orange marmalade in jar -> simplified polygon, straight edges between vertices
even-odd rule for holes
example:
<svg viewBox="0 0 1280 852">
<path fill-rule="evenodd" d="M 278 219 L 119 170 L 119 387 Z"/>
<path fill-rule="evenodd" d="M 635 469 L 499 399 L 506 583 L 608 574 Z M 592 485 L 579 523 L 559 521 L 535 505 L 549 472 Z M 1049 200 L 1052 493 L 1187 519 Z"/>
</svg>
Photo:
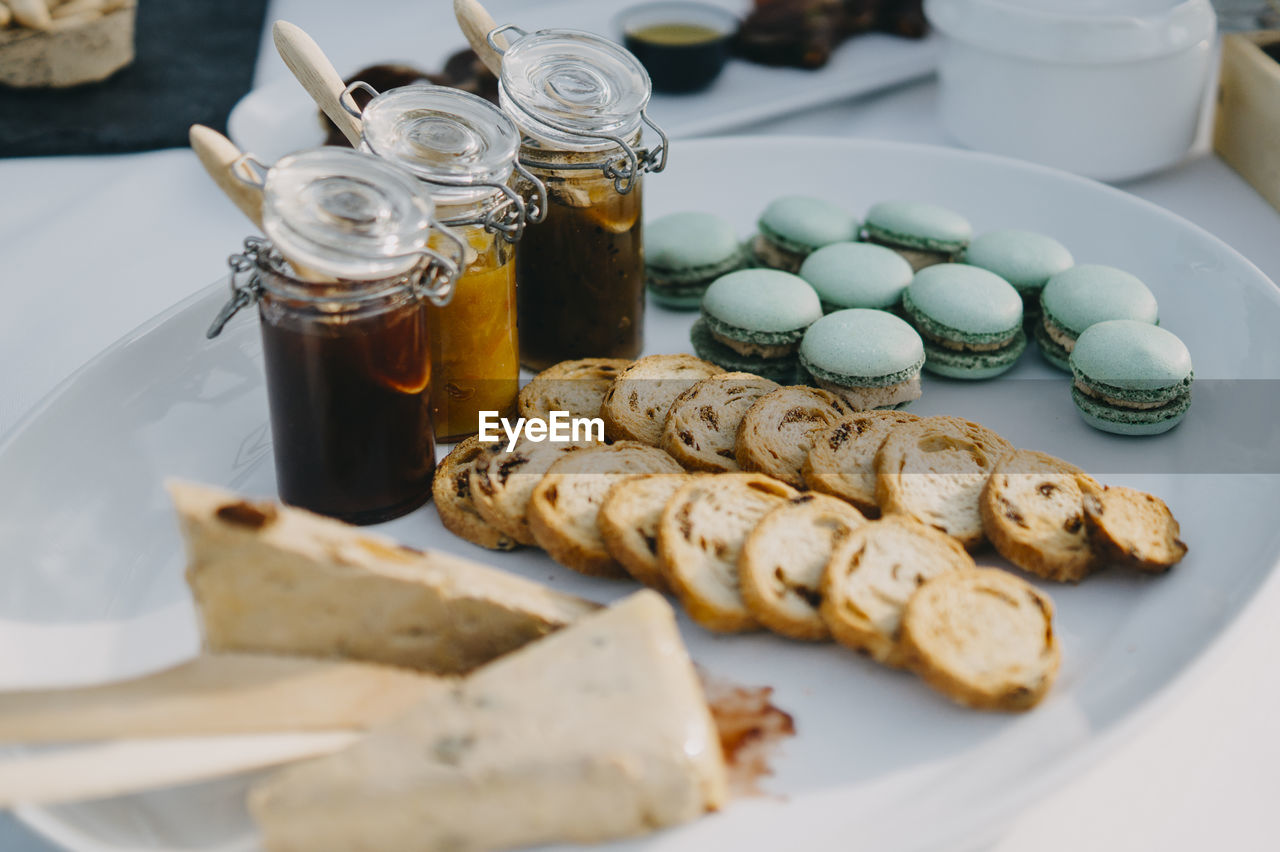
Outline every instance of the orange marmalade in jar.
<svg viewBox="0 0 1280 852">
<path fill-rule="evenodd" d="M 517 165 L 520 136 L 512 120 L 486 100 L 456 89 L 425 85 L 406 86 L 380 94 L 356 82 L 349 89 L 361 87 L 375 95 L 361 113 L 364 149 L 405 168 L 429 186 L 438 217 L 467 243 L 466 262 L 449 304 L 427 309 L 434 370 L 431 403 L 437 439 L 454 441 L 478 431 L 480 412 L 491 411 L 506 417 L 514 413 L 518 390 L 518 355 L 515 248 L 527 222 L 536 219 L 545 205 L 541 184 Z M 526 203 L 521 189 L 532 192 L 532 203 Z"/>
</svg>

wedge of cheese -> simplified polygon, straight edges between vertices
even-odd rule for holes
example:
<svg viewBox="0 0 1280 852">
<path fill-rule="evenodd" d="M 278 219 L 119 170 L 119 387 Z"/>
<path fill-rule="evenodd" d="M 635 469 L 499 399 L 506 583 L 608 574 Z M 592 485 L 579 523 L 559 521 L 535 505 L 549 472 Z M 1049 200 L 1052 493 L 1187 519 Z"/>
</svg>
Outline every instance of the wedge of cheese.
<svg viewBox="0 0 1280 852">
<path fill-rule="evenodd" d="M 599 608 L 597 604 L 550 590 L 534 582 L 442 553 L 422 553 L 342 523 L 269 502 L 251 502 L 222 490 L 182 483 L 169 484 L 187 546 L 187 579 L 199 611 L 206 648 L 216 652 L 260 652 L 351 659 L 407 667 L 438 674 L 461 674 L 543 636 Z"/>
<path fill-rule="evenodd" d="M 725 801 L 726 773 L 719 742 L 700 684 L 680 638 L 670 606 L 655 592 L 643 591 L 556 634 L 482 668 L 445 693 L 437 693 L 343 752 L 286 768 L 254 787 L 248 804 L 269 852 L 426 852 L 495 850 L 549 842 L 593 842 L 639 834 L 694 819 Z"/>
</svg>

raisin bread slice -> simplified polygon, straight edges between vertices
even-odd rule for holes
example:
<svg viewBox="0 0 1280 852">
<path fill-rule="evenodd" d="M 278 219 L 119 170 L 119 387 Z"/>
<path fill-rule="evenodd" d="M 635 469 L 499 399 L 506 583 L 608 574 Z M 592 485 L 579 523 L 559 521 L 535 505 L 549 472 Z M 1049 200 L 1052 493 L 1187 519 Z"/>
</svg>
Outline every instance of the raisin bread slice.
<svg viewBox="0 0 1280 852">
<path fill-rule="evenodd" d="M 883 513 L 902 513 L 952 536 L 969 549 L 977 549 L 985 540 L 979 499 L 989 475 L 998 460 L 1013 448 L 1005 439 L 986 427 L 955 417 L 927 417 L 899 426 L 886 438 L 876 456 L 877 498 Z"/>
<path fill-rule="evenodd" d="M 962 705 L 978 709 L 1024 712 L 1039 703 L 1053 684 L 1060 664 L 1060 650 L 1053 628 L 1053 607 L 1048 597 L 1017 576 L 997 569 L 970 568 L 938 575 L 926 581 L 909 600 L 902 621 L 902 647 L 909 665 L 927 684 Z"/>
<path fill-rule="evenodd" d="M 807 493 L 776 507 L 763 517 L 747 538 L 739 560 L 739 573 L 743 600 L 754 617 L 774 633 L 801 640 L 824 640 L 830 638 L 830 632 L 820 613 L 822 575 L 835 549 L 854 530 L 867 522 L 860 512 L 849 504 L 826 495 Z"/>
<path fill-rule="evenodd" d="M 980 497 L 980 507 L 985 533 L 1000 554 L 1023 570 L 1046 579 L 1059 582 L 1078 582 L 1098 567 L 1099 559 L 1090 542 L 1084 518 L 1083 496 L 1100 487 L 1080 469 L 1050 455 L 1030 450 L 1018 450 L 1003 456 L 993 469 Z"/>
<path fill-rule="evenodd" d="M 799 495 L 794 489 L 772 478 L 758 474 L 730 473 L 716 476 L 698 477 L 676 492 L 664 509 L 658 531 L 659 561 L 665 577 L 691 618 L 704 627 L 715 632 L 738 632 L 756 629 L 760 626 L 743 602 L 739 586 L 738 564 L 740 552 L 749 533 L 769 510 Z"/>
<path fill-rule="evenodd" d="M 697 382 L 709 376 L 724 372 L 720 367 L 689 354 L 650 355 L 640 359 L 621 371 L 602 399 L 600 413 L 604 421 L 606 436 L 613 440 L 633 440 L 656 447 L 660 445 L 662 430 L 668 410 L 679 395 Z"/>
<path fill-rule="evenodd" d="M 1125 565 L 1149 573 L 1163 573 L 1181 560 L 1187 552 L 1187 545 L 1179 538 L 1180 526 L 1165 503 L 1152 495 L 1130 488 L 1110 486 L 1086 495 L 1084 499 L 1085 517 L 1091 539 L 1101 558 L 1108 562 Z"/>
<path fill-rule="evenodd" d="M 534 540 L 560 564 L 587 575 L 616 577 L 627 576 L 623 567 L 608 551 L 598 525 L 598 514 L 606 494 L 614 484 L 637 474 L 682 472 L 679 464 L 662 450 L 635 442 L 624 441 L 613 444 L 582 449 L 556 460 L 535 488 L 530 500 L 527 517 Z"/>
<path fill-rule="evenodd" d="M 671 405 L 663 427 L 659 445 L 689 470 L 717 473 L 741 470 L 734 453 L 738 431 L 745 413 L 757 399 L 779 388 L 777 382 L 749 373 L 731 372 L 718 374 L 701 380 L 680 394 Z"/>
<path fill-rule="evenodd" d="M 886 437 L 900 424 L 919 420 L 916 415 L 893 410 L 877 411 L 857 412 L 813 434 L 813 443 L 801 471 L 802 478 L 807 488 L 849 501 L 868 517 L 879 517 L 880 509 L 876 496 L 875 456 Z"/>
<path fill-rule="evenodd" d="M 836 395 L 824 390 L 800 386 L 786 386 L 760 397 L 745 413 L 735 444 L 735 456 L 743 470 L 764 473 L 797 488 L 804 487 L 801 470 L 813 442 L 813 433 L 853 413 L 849 404 Z"/>
<path fill-rule="evenodd" d="M 822 577 L 820 613 L 837 641 L 886 665 L 901 667 L 905 664 L 898 641 L 903 609 L 918 586 L 931 577 L 950 571 L 973 567 L 973 560 L 953 538 L 908 517 L 892 515 L 865 524 L 849 533 L 833 554 Z"/>
</svg>

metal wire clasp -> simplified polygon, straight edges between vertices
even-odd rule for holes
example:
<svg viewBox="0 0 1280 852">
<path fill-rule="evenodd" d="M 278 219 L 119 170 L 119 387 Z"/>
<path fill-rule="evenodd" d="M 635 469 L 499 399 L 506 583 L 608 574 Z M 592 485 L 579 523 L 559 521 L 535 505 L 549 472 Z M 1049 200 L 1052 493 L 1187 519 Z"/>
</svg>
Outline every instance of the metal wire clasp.
<svg viewBox="0 0 1280 852">
<path fill-rule="evenodd" d="M 620 155 L 599 161 L 583 163 L 558 163 L 528 159 L 521 160 L 523 165 L 553 171 L 565 171 L 599 169 L 605 177 L 611 179 L 617 192 L 623 196 L 632 190 L 638 177 L 645 172 L 659 173 L 665 169 L 668 161 L 669 140 L 665 131 L 648 117 L 646 110 L 640 110 L 641 121 L 659 135 L 660 142 L 655 148 L 635 148 L 624 139 L 617 135 L 587 131 L 572 127 L 539 115 L 538 121 L 554 129 L 567 134 L 585 138 L 610 141 L 621 150 Z"/>
<path fill-rule="evenodd" d="M 206 339 L 212 339 L 218 336 L 233 316 L 241 309 L 257 302 L 262 293 L 262 286 L 257 273 L 263 265 L 273 268 L 283 268 L 284 261 L 267 240 L 260 237 L 249 237 L 244 240 L 243 252 L 228 257 L 228 264 L 231 270 L 228 279 L 231 292 L 231 297 L 218 312 L 206 332 Z"/>
<path fill-rule="evenodd" d="M 439 221 L 432 219 L 431 226 L 452 244 L 453 252 L 442 254 L 425 246 L 421 251 L 422 261 L 412 285 L 415 294 L 426 299 L 437 307 L 443 307 L 451 301 L 459 278 L 466 263 L 468 245 L 459 235 Z"/>
</svg>

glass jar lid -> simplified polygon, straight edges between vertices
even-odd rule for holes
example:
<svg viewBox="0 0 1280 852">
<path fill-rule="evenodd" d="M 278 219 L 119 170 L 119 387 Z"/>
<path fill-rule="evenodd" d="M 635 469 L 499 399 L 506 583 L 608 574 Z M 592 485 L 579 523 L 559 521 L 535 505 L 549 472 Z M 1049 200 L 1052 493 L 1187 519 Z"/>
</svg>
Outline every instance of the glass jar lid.
<svg viewBox="0 0 1280 852">
<path fill-rule="evenodd" d="M 510 27 L 502 31 L 519 36 L 504 52 L 499 87 L 502 106 L 510 112 L 523 131 L 538 141 L 554 147 L 586 148 L 612 144 L 592 137 L 602 134 L 629 139 L 640 127 L 642 111 L 649 101 L 651 86 L 647 71 L 631 53 L 615 43 L 594 34 L 573 30 L 544 30 L 524 35 Z"/>
<path fill-rule="evenodd" d="M 263 188 L 263 229 L 284 256 L 312 270 L 339 279 L 369 280 L 387 277 L 407 271 L 421 259 L 431 233 L 434 206 L 425 186 L 402 168 L 370 154 L 348 149 L 322 147 L 283 157 L 267 173 Z"/>
<path fill-rule="evenodd" d="M 457 89 L 427 85 L 411 85 L 384 92 L 373 99 L 362 111 L 364 141 L 372 153 L 398 164 L 422 180 L 454 187 L 484 184 L 505 184 L 511 176 L 520 143 L 520 134 L 513 121 L 497 107 L 480 97 Z"/>
</svg>

